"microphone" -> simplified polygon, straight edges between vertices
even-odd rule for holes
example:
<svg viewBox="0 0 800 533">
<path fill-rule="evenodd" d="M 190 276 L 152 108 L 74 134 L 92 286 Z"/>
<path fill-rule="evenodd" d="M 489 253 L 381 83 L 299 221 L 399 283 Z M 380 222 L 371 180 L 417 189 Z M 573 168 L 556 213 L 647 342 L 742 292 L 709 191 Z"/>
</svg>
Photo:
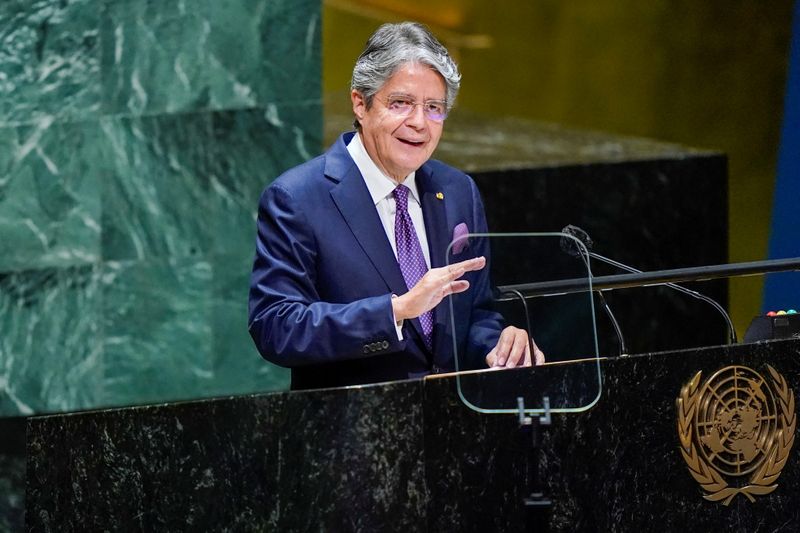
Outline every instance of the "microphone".
<svg viewBox="0 0 800 533">
<path fill-rule="evenodd" d="M 572 236 L 584 244 L 588 253 L 589 257 L 631 273 L 642 273 L 642 271 L 609 258 L 603 256 L 592 251 L 593 243 L 587 232 L 576 226 L 572 225 L 568 225 L 562 229 L 562 233 Z M 734 326 L 729 315 L 721 305 L 713 299 L 702 294 L 672 282 L 664 282 L 662 284 L 684 294 L 688 295 L 712 305 L 724 318 L 729 328 L 730 340 L 733 344 L 737 343 L 737 338 Z M 562 250 L 571 255 L 583 257 L 584 255 L 575 242 L 567 237 L 562 237 L 560 243 Z"/>
<path fill-rule="evenodd" d="M 589 259 L 586 255 L 591 256 L 592 240 L 586 232 L 575 226 L 569 225 L 562 229 L 562 233 L 573 236 L 585 246 L 587 253 L 585 254 L 575 241 L 566 237 L 562 237 L 560 241 L 560 246 L 563 251 L 574 257 L 581 257 L 589 270 Z M 627 348 L 621 328 L 603 294 L 602 290 L 597 290 L 596 293 L 603 308 L 610 320 L 615 331 L 619 344 L 620 356 L 627 356 Z"/>
<path fill-rule="evenodd" d="M 590 255 L 593 247 L 593 242 L 587 233 L 579 227 L 572 225 L 566 225 L 560 232 L 571 236 L 583 243 Z M 560 241 L 560 246 L 563 251 L 574 257 L 582 257 L 584 256 L 583 252 L 573 240 L 563 236 Z"/>
</svg>

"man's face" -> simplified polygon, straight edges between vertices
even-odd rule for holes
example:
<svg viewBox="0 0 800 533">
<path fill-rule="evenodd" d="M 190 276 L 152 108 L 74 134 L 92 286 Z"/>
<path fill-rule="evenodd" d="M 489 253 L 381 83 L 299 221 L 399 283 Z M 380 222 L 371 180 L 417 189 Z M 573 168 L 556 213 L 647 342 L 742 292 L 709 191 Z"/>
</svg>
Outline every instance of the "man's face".
<svg viewBox="0 0 800 533">
<path fill-rule="evenodd" d="M 416 105 L 408 116 L 394 114 L 387 106 L 387 101 L 391 98 L 401 98 L 418 103 L 432 101 L 444 101 L 446 97 L 446 86 L 443 78 L 433 69 L 425 65 L 413 63 L 406 63 L 389 78 L 373 99 L 371 108 L 367 110 L 365 98 L 355 90 L 351 93 L 354 113 L 361 125 L 362 140 L 369 155 L 383 172 L 398 181 L 402 181 L 407 175 L 416 170 L 430 158 L 440 139 L 443 127 L 443 122 L 430 119 L 424 114 L 422 105 Z"/>
</svg>

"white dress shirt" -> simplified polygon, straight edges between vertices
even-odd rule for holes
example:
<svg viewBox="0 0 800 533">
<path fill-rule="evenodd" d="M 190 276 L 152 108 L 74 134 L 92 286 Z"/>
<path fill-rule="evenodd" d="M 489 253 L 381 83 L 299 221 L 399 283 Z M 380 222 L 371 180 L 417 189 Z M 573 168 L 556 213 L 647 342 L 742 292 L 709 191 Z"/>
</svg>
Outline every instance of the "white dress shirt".
<svg viewBox="0 0 800 533">
<path fill-rule="evenodd" d="M 356 133 L 347 146 L 348 151 L 364 179 L 388 239 L 397 258 L 397 251 L 395 232 L 396 202 L 392 192 L 400 184 L 382 172 L 370 157 L 361 140 L 360 133 Z M 430 269 L 430 255 L 419 195 L 414 171 L 405 178 L 403 183 L 410 191 L 408 205 L 408 211 L 419 241 L 427 267 Z M 396 329 L 399 340 L 403 340 L 402 329 L 403 322 L 395 319 Z"/>
<path fill-rule="evenodd" d="M 385 232 L 394 252 L 397 258 L 395 234 L 396 201 L 392 193 L 399 183 L 382 172 L 370 157 L 365 148 L 358 132 L 346 147 L 364 179 L 379 216 Z M 402 183 L 410 189 L 408 208 L 409 214 L 412 221 L 428 268 L 430 269 L 430 255 L 422 211 L 420 197 L 415 178 L 415 172 L 411 172 Z"/>
</svg>

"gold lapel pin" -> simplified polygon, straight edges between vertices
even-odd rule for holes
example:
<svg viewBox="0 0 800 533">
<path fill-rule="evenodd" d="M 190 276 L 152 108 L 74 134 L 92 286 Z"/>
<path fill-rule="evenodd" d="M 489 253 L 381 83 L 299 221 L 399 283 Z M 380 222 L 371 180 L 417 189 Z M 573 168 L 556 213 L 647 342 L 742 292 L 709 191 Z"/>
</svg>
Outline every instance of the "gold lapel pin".
<svg viewBox="0 0 800 533">
<path fill-rule="evenodd" d="M 435 195 L 438 200 L 443 200 L 444 198 L 444 196 L 442 192 L 437 192 L 436 195 Z"/>
</svg>

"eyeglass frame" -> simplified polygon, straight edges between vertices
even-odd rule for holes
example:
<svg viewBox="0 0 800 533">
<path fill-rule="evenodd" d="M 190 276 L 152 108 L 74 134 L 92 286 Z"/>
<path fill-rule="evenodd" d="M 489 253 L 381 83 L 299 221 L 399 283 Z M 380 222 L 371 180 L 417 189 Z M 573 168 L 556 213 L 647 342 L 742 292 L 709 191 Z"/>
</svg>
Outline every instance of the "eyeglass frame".
<svg viewBox="0 0 800 533">
<path fill-rule="evenodd" d="M 429 99 L 422 102 L 417 102 L 405 95 L 399 94 L 392 94 L 388 96 L 380 98 L 383 102 L 389 112 L 395 115 L 407 117 L 411 115 L 416 107 L 417 106 L 422 106 L 424 116 L 428 119 L 438 123 L 444 122 L 449 114 L 448 105 L 446 100 Z M 424 106 L 432 103 L 441 104 L 444 109 L 443 116 L 440 118 L 436 118 L 429 115 Z M 408 111 L 404 113 L 392 109 L 389 104 L 393 100 L 403 100 L 411 106 Z"/>
</svg>

